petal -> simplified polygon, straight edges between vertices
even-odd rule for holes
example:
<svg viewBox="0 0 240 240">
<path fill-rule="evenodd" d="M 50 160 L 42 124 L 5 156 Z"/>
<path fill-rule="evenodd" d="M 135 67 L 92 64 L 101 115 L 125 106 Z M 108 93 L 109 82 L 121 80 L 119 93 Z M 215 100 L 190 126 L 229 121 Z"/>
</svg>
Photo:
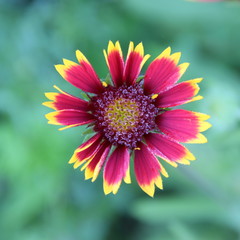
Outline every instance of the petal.
<svg viewBox="0 0 240 240">
<path fill-rule="evenodd" d="M 104 169 L 104 193 L 106 194 L 110 194 L 108 193 L 113 192 L 113 194 L 116 194 L 120 186 L 122 180 L 126 175 L 129 168 L 129 162 L 130 156 L 128 150 L 125 146 L 120 146 L 115 147 L 116 148 L 109 158 Z"/>
<path fill-rule="evenodd" d="M 164 169 L 156 158 L 144 143 L 140 143 L 138 149 L 141 149 L 139 150 L 135 150 L 134 163 L 134 168 L 136 176 L 137 181 L 142 190 L 152 197 L 153 197 L 155 190 L 155 184 L 158 188 L 162 189 L 163 188 L 162 184 L 162 180 L 160 174 L 161 171 L 165 172 L 166 177 L 167 176 L 165 171 Z"/>
<path fill-rule="evenodd" d="M 202 99 L 202 96 L 198 96 L 194 97 L 199 91 L 199 87 L 197 83 L 201 82 L 203 78 L 198 78 L 196 79 L 195 79 L 183 82 L 176 85 L 158 95 L 155 102 L 157 107 L 165 108 L 179 105 L 198 100 Z"/>
<path fill-rule="evenodd" d="M 146 74 L 144 78 L 144 87 L 145 93 L 150 94 L 155 93 L 157 94 L 167 89 L 177 82 L 186 70 L 189 65 L 188 63 L 184 63 L 178 66 L 178 62 L 180 58 L 180 53 L 177 53 L 170 55 L 171 48 L 168 48 L 156 58 L 149 66 L 146 72 Z"/>
<path fill-rule="evenodd" d="M 191 163 L 187 160 L 195 160 L 195 158 L 191 152 L 186 148 L 180 144 L 176 141 L 165 135 L 161 134 L 153 133 L 151 133 L 145 136 L 146 142 L 148 146 L 153 152 L 155 154 L 174 166 L 177 166 L 176 162 L 185 164 L 189 164 Z"/>
<path fill-rule="evenodd" d="M 123 83 L 123 76 L 124 62 L 122 52 L 120 45 L 118 41 L 114 45 L 112 41 L 109 41 L 107 53 L 104 49 L 104 54 L 110 73 L 112 77 L 113 82 L 115 86 L 121 86 Z"/>
<path fill-rule="evenodd" d="M 45 117 L 49 120 L 48 122 L 49 124 L 58 125 L 65 125 L 69 127 L 73 127 L 82 125 L 90 123 L 94 121 L 94 116 L 86 112 L 72 109 L 68 109 L 66 110 L 61 110 L 53 112 L 51 112 L 45 115 Z"/>
<path fill-rule="evenodd" d="M 78 50 L 77 50 L 76 54 L 79 61 L 81 65 L 79 65 L 76 63 L 65 59 L 63 60 L 64 64 L 65 65 L 55 65 L 55 68 L 64 79 L 69 82 L 76 87 L 86 92 L 95 93 L 97 94 L 103 91 L 104 91 L 104 87 L 103 87 L 101 82 L 90 63 L 88 61 L 84 55 Z"/>
<path fill-rule="evenodd" d="M 77 168 L 85 162 L 91 160 L 97 153 L 100 147 L 100 144 L 102 140 L 102 138 L 100 138 L 98 134 L 94 136 L 89 140 L 83 144 L 78 148 L 76 150 L 69 161 L 70 164 L 74 163 L 74 168 Z M 79 150 L 81 147 L 81 151 Z M 91 141 L 91 145 L 90 143 Z"/>
<path fill-rule="evenodd" d="M 211 125 L 207 122 L 203 121 L 203 120 L 207 119 L 207 115 L 200 113 L 185 110 L 177 109 L 173 110 L 167 111 L 161 114 L 156 117 L 156 123 L 159 129 L 164 133 L 177 141 L 181 142 L 192 143 L 203 143 L 207 142 L 207 140 L 200 132 L 207 130 Z"/>
<path fill-rule="evenodd" d="M 79 146 L 75 151 L 76 152 L 80 152 L 86 149 L 92 145 L 96 142 L 100 142 L 98 141 L 102 138 L 102 134 L 98 133 L 97 133 L 88 140 Z"/>
<path fill-rule="evenodd" d="M 85 171 L 85 179 L 87 179 L 92 178 L 92 182 L 95 181 L 108 155 L 111 148 L 111 145 L 107 142 L 103 142 L 99 148 L 95 156 L 91 159 L 89 161 Z"/>
<path fill-rule="evenodd" d="M 140 72 L 142 67 L 147 60 L 150 56 L 151 55 L 148 55 L 144 56 L 144 50 L 143 45 L 144 44 L 140 43 L 134 49 L 134 45 L 133 42 L 130 42 L 129 47 L 128 53 L 125 66 L 124 69 L 124 83 L 125 81 L 127 85 L 131 85 L 134 84 Z"/>
<path fill-rule="evenodd" d="M 56 86 L 54 86 L 55 88 L 61 92 L 62 93 L 57 93 L 53 92 L 45 93 L 46 97 L 50 100 L 53 100 L 50 102 L 44 102 L 43 105 L 44 105 L 51 108 L 55 110 L 72 109 L 84 111 L 89 111 L 89 106 L 88 102 L 69 94 L 63 91 Z"/>
</svg>

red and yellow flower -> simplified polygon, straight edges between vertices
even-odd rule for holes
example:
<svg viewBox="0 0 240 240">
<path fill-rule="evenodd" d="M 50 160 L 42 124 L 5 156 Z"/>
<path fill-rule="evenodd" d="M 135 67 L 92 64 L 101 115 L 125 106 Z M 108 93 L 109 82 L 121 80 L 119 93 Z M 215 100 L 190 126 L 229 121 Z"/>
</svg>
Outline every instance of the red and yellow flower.
<svg viewBox="0 0 240 240">
<path fill-rule="evenodd" d="M 105 195 L 111 193 L 116 194 L 122 181 L 130 184 L 130 158 L 133 157 L 135 175 L 139 186 L 150 196 L 154 196 L 155 184 L 158 188 L 163 189 L 161 175 L 168 177 L 167 172 L 159 161 L 158 157 L 175 167 L 179 164 L 189 164 L 195 158 L 191 152 L 180 143 L 204 143 L 208 141 L 201 133 L 211 126 L 206 120 L 210 117 L 205 114 L 179 109 L 171 110 L 174 107 L 203 98 L 197 94 L 199 90 L 198 84 L 202 79 L 198 78 L 183 82 L 177 83 L 188 67 L 188 63 L 178 64 L 181 54 L 177 53 L 171 54 L 170 46 L 164 51 L 149 65 L 144 76 L 139 77 L 141 69 L 150 56 L 145 54 L 142 43 L 136 46 L 130 41 L 127 57 L 124 59 L 119 42 L 114 43 L 110 41 L 104 54 L 111 76 L 111 82 L 101 81 L 86 57 L 78 50 L 76 51 L 77 63 L 64 59 L 62 65 L 55 65 L 56 69 L 65 80 L 88 94 L 88 101 L 82 99 L 69 94 L 56 87 L 58 93 L 46 93 L 46 97 L 51 100 L 42 104 L 55 110 L 45 115 L 49 124 L 64 125 L 60 130 L 86 124 L 94 133 L 92 137 L 77 148 L 69 161 L 75 169 L 81 166 L 81 170 L 85 170 L 85 178 L 95 180 L 103 168 L 103 183 Z"/>
</svg>

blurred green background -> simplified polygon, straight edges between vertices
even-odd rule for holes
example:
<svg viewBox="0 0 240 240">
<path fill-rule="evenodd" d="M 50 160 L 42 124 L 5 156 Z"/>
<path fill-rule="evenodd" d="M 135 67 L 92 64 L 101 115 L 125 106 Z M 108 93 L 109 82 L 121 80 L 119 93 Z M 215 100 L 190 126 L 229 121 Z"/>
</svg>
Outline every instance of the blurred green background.
<svg viewBox="0 0 240 240">
<path fill-rule="evenodd" d="M 212 239 L 223 240 L 240 239 L 240 93 L 240 4 L 236 2 L 204 3 L 189 2 L 182 0 L 88 0 L 59 1 L 35 0 L 0 0 L 0 186 L 0 239 L 7 240 L 93 240 L 147 239 L 152 240 L 193 240 Z M 189 166 L 181 166 L 175 169 L 163 163 L 171 177 L 164 180 L 164 191 L 157 190 L 154 199 L 150 198 L 138 187 L 133 172 L 131 185 L 122 184 L 117 195 L 103 196 L 101 175 L 95 183 L 84 181 L 84 174 L 67 163 L 74 150 L 83 140 L 84 126 L 59 132 L 56 126 L 48 125 L 44 115 L 50 110 L 40 104 L 45 101 L 44 92 L 51 91 L 54 84 L 65 90 L 78 95 L 78 90 L 68 84 L 55 70 L 53 65 L 61 62 L 63 57 L 75 61 L 75 50 L 80 49 L 89 59 L 101 77 L 107 76 L 107 69 L 102 52 L 109 40 L 120 41 L 125 54 L 130 40 L 136 43 L 143 42 L 146 53 L 150 53 L 153 59 L 166 47 L 171 46 L 174 52 L 182 51 L 182 61 L 189 61 L 191 65 L 182 80 L 203 77 L 200 94 L 206 97 L 201 101 L 188 104 L 183 108 L 203 112 L 211 115 L 212 128 L 206 132 L 209 142 L 203 145 L 187 145 L 198 159 Z"/>
</svg>

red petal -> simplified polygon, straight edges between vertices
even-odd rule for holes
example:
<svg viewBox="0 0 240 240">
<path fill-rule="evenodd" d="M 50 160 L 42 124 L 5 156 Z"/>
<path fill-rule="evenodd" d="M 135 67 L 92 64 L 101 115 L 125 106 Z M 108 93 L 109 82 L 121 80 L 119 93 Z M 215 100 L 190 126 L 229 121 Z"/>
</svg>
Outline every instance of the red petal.
<svg viewBox="0 0 240 240">
<path fill-rule="evenodd" d="M 78 149 L 77 148 L 73 155 L 69 161 L 69 163 L 74 163 L 74 168 L 77 168 L 82 164 L 87 161 L 90 161 L 97 153 L 100 147 L 100 144 L 102 140 L 102 138 L 99 138 L 99 137 L 98 133 L 96 137 L 96 134 L 95 136 L 91 138 L 91 143 L 90 145 L 89 139 L 86 143 L 82 144 Z M 82 146 L 85 145 L 84 147 Z"/>
<path fill-rule="evenodd" d="M 139 185 L 148 195 L 152 196 L 154 195 L 155 187 L 155 183 L 161 190 L 162 188 L 162 181 L 160 175 L 160 171 L 162 170 L 161 166 L 159 162 L 156 158 L 149 150 L 145 144 L 141 143 L 139 145 L 140 150 L 135 150 L 134 164 L 134 168 L 137 180 Z"/>
<path fill-rule="evenodd" d="M 96 142 L 100 142 L 99 141 L 102 137 L 103 136 L 99 133 L 96 134 L 89 139 L 78 147 L 75 151 L 75 152 L 79 152 L 84 150 Z"/>
<path fill-rule="evenodd" d="M 89 106 L 88 102 L 69 94 L 61 90 L 55 86 L 61 93 L 50 92 L 45 94 L 48 99 L 54 101 L 52 102 L 46 102 L 42 104 L 53 109 L 56 110 L 72 109 L 84 111 L 89 111 Z"/>
<path fill-rule="evenodd" d="M 201 96 L 193 97 L 198 93 L 199 89 L 198 84 L 202 79 L 200 77 L 199 79 L 195 79 L 188 81 L 180 83 L 165 91 L 159 94 L 159 95 L 156 99 L 156 106 L 159 107 L 164 108 L 171 107 L 187 103 L 193 101 L 202 99 L 202 97 Z"/>
<path fill-rule="evenodd" d="M 98 151 L 94 157 L 89 161 L 89 163 L 86 168 L 85 173 L 85 179 L 93 178 L 92 179 L 92 181 L 95 181 L 106 159 L 109 153 L 111 146 L 108 142 L 103 142 L 100 147 Z"/>
<path fill-rule="evenodd" d="M 122 180 L 126 175 L 126 173 L 129 168 L 129 162 L 130 156 L 128 150 L 125 146 L 117 146 L 116 148 L 109 158 L 104 169 L 104 190 L 105 194 L 110 194 L 108 193 L 112 192 L 116 194 L 120 186 Z"/>
<path fill-rule="evenodd" d="M 148 55 L 147 54 L 144 58 L 144 51 L 142 43 L 138 44 L 134 50 L 134 46 L 132 42 L 130 42 L 129 47 L 128 55 L 126 61 L 126 63 L 124 69 L 124 83 L 125 81 L 127 85 L 131 85 L 134 84 L 140 72 L 143 65 L 150 56 Z"/>
<path fill-rule="evenodd" d="M 67 60 L 64 59 L 64 64 L 66 65 L 55 65 L 56 69 L 62 77 L 76 87 L 86 92 L 95 93 L 97 94 L 103 91 L 104 91 L 104 87 L 103 87 L 101 82 L 90 63 L 83 60 L 80 65 L 77 64 L 71 61 Z"/>
<path fill-rule="evenodd" d="M 119 42 L 116 42 L 115 45 L 110 41 L 108 45 L 108 54 L 104 49 L 104 53 L 107 64 L 112 77 L 113 82 L 115 86 L 121 86 L 123 83 L 123 74 L 124 62 L 121 49 Z"/>
<path fill-rule="evenodd" d="M 67 109 L 69 110 L 61 110 L 54 112 L 49 113 L 45 115 L 46 117 L 49 121 L 48 123 L 50 124 L 59 125 L 65 125 L 71 127 L 78 126 L 82 125 L 87 124 L 94 121 L 94 117 L 90 114 L 86 112 L 72 109 Z"/>
<path fill-rule="evenodd" d="M 151 133 L 145 136 L 146 142 L 148 146 L 153 152 L 155 154 L 163 159 L 168 161 L 171 162 L 176 162 L 188 164 L 188 160 L 195 160 L 195 157 L 191 154 L 189 150 L 174 140 L 167 136 L 162 134 Z"/>
<path fill-rule="evenodd" d="M 155 94 L 157 94 L 167 89 L 176 83 L 185 71 L 189 64 L 187 63 L 182 64 L 178 66 L 177 65 L 178 61 L 180 57 L 180 53 L 176 53 L 172 55 L 170 55 L 170 48 L 168 48 L 153 61 L 149 66 L 146 72 L 146 74 L 144 78 L 144 89 L 147 94 L 157 93 Z"/>
<path fill-rule="evenodd" d="M 204 126 L 208 126 L 208 128 L 210 124 L 202 121 L 201 116 L 202 114 L 185 110 L 177 109 L 178 110 L 173 110 L 167 111 L 158 116 L 157 115 L 156 122 L 160 131 L 161 131 L 177 141 L 184 142 L 186 142 L 203 143 L 207 141 L 205 137 L 202 134 L 198 133 L 202 131 Z M 206 130 L 207 128 L 203 129 Z"/>
</svg>

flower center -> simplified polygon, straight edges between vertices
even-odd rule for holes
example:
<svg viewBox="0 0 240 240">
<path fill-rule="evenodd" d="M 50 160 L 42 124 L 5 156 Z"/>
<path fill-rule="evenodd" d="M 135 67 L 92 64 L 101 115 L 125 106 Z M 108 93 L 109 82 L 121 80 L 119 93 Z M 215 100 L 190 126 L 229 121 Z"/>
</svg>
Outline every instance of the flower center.
<svg viewBox="0 0 240 240">
<path fill-rule="evenodd" d="M 126 86 L 124 85 L 118 88 L 110 86 L 106 88 L 106 91 L 99 95 L 91 98 L 91 103 L 93 107 L 93 114 L 96 119 L 94 130 L 102 133 L 108 141 L 115 145 L 124 145 L 129 148 L 133 148 L 137 147 L 137 143 L 142 140 L 143 135 L 154 129 L 155 129 L 155 118 L 158 113 L 158 109 L 154 104 L 154 100 L 149 96 L 144 95 L 143 90 L 139 84 L 136 84 L 132 86 Z"/>
<path fill-rule="evenodd" d="M 109 125 L 114 131 L 123 132 L 131 131 L 137 124 L 139 120 L 140 112 L 140 110 L 137 103 L 133 100 L 125 98 L 119 98 L 114 100 L 111 104 L 109 104 L 105 112 L 104 117 L 106 121 L 107 121 Z"/>
</svg>

